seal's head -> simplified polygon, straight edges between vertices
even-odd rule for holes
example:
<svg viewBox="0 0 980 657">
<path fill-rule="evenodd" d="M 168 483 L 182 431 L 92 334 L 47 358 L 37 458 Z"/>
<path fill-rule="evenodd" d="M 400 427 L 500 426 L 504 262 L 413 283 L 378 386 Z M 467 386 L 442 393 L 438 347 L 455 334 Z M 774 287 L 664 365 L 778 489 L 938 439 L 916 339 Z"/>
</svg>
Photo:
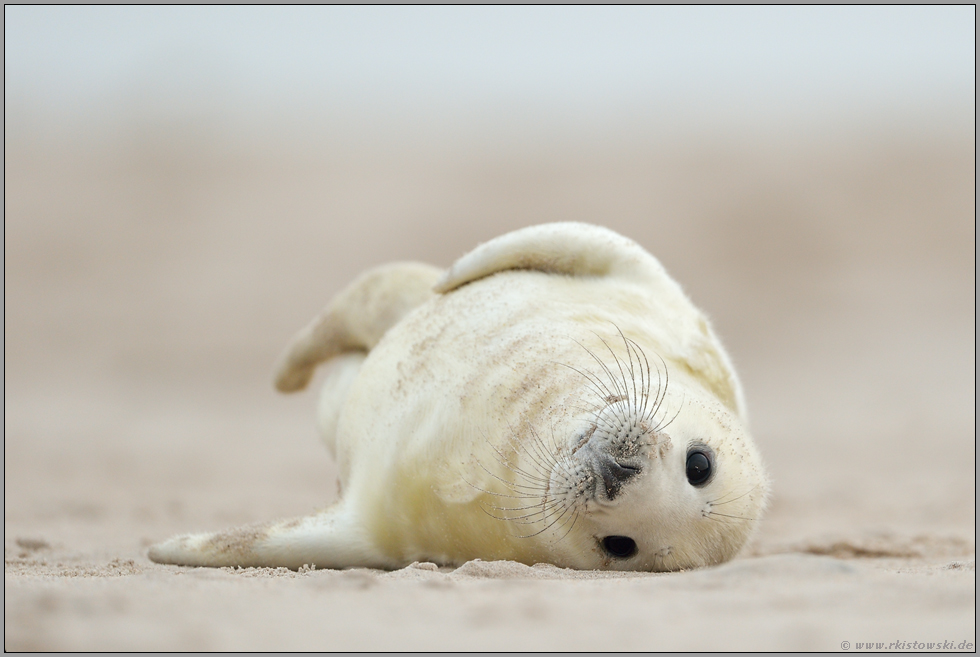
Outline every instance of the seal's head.
<svg viewBox="0 0 980 657">
<path fill-rule="evenodd" d="M 667 362 L 659 361 L 653 369 L 640 346 L 624 337 L 627 357 L 622 359 L 613 354 L 613 364 L 602 363 L 598 372 L 576 367 L 583 380 L 584 393 L 575 405 L 580 411 L 565 439 L 523 441 L 526 452 L 521 468 L 515 468 L 515 491 L 537 495 L 536 508 L 521 513 L 533 536 L 546 537 L 564 552 L 576 555 L 576 568 L 669 571 L 716 564 L 732 558 L 751 535 L 765 508 L 769 485 L 759 457 L 739 415 L 681 373 L 671 373 Z"/>
</svg>

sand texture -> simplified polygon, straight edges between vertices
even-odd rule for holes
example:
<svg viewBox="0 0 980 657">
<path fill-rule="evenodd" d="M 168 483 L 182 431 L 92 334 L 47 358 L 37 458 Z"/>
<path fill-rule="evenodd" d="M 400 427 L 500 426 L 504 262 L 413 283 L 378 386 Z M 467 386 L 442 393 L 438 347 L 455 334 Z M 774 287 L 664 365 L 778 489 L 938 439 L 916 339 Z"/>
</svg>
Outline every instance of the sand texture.
<svg viewBox="0 0 980 657">
<path fill-rule="evenodd" d="M 838 650 L 870 642 L 970 642 L 975 647 L 975 138 L 919 127 L 844 131 L 789 140 L 642 139 L 628 136 L 585 144 L 546 140 L 504 144 L 361 146 L 325 138 L 304 144 L 234 143 L 187 128 L 134 130 L 109 140 L 7 137 L 5 157 L 4 292 L 5 650 Z M 474 561 L 454 570 L 425 563 L 394 571 L 167 568 L 148 561 L 147 546 L 172 535 L 305 514 L 336 499 L 335 468 L 314 432 L 314 391 L 284 397 L 272 389 L 272 364 L 289 339 L 346 283 L 367 267 L 394 260 L 422 260 L 444 267 L 481 241 L 523 226 L 562 219 L 601 223 L 634 239 L 654 253 L 712 320 L 744 381 L 754 435 L 774 481 L 773 502 L 753 541 L 736 560 L 716 568 L 671 574 L 574 572 L 543 565 Z"/>
</svg>

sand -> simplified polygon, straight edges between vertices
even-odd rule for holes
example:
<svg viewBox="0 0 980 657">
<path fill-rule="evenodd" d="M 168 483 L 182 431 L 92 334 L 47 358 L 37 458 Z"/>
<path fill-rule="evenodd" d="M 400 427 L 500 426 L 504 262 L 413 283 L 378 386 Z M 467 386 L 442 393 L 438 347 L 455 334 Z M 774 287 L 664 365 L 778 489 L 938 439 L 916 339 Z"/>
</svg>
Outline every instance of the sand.
<svg viewBox="0 0 980 657">
<path fill-rule="evenodd" d="M 810 136 L 728 139 L 620 136 L 583 143 L 561 140 L 384 145 L 318 137 L 306 143 L 225 139 L 203 129 L 143 126 L 101 140 L 8 133 L 5 146 L 4 321 L 5 650 L 863 650 L 875 648 L 975 647 L 975 137 L 917 123 L 876 129 L 841 128 Z M 397 571 L 177 568 L 150 563 L 146 547 L 170 535 L 305 514 L 336 499 L 335 468 L 313 432 L 314 392 L 282 397 L 271 388 L 271 364 L 292 335 L 359 271 L 388 260 L 413 259 L 445 266 L 479 242 L 521 226 L 559 219 L 601 223 L 638 241 L 659 257 L 713 321 L 743 377 L 754 434 L 774 480 L 773 503 L 750 545 L 728 565 L 671 574 L 575 572 L 542 565 L 474 561 L 455 569 L 422 563 Z"/>
</svg>

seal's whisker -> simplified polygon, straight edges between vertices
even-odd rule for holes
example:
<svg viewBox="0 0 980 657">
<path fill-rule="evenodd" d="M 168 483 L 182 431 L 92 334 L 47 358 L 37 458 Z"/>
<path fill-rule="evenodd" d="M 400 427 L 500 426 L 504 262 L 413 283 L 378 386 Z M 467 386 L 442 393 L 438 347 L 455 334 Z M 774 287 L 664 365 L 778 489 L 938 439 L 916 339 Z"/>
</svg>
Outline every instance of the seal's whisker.
<svg viewBox="0 0 980 657">
<path fill-rule="evenodd" d="M 539 524 L 546 521 L 555 515 L 562 506 L 560 505 L 554 505 L 542 510 L 519 516 L 509 516 L 505 518 L 507 521 L 522 525 L 529 526 Z"/>
<path fill-rule="evenodd" d="M 485 489 L 472 483 L 463 476 L 460 478 L 472 488 L 483 493 L 496 497 L 520 499 L 539 499 L 541 495 L 509 495 Z M 482 464 L 476 463 L 489 474 L 494 477 L 500 479 L 495 475 L 484 468 L 483 468 Z M 509 483 L 504 480 L 500 480 L 505 484 Z M 511 492 L 517 493 L 521 491 L 512 491 Z"/>
<path fill-rule="evenodd" d="M 526 460 L 529 462 L 529 469 L 533 471 L 533 481 L 546 482 L 550 479 L 551 468 L 547 466 L 550 459 L 535 452 L 539 451 L 537 447 L 532 444 L 534 439 L 529 442 L 529 448 L 525 453 Z M 530 448 L 534 449 L 533 453 Z"/>
<path fill-rule="evenodd" d="M 703 515 L 704 518 L 712 522 L 718 523 L 729 526 L 735 525 L 736 521 L 728 518 L 722 517 L 715 517 L 714 514 L 708 513 Z"/>
<path fill-rule="evenodd" d="M 546 481 L 540 479 L 529 477 L 522 472 L 513 468 L 508 467 L 507 469 L 520 477 L 525 483 L 520 483 L 517 481 L 510 481 L 495 475 L 500 481 L 507 483 L 511 486 L 521 488 L 542 489 Z"/>
<path fill-rule="evenodd" d="M 503 479 L 491 472 L 487 471 L 488 474 L 502 483 L 512 495 L 482 488 L 467 481 L 470 486 L 479 491 L 495 497 L 528 500 L 540 500 L 544 494 L 544 489 L 540 487 L 522 486 L 522 488 L 528 488 L 528 491 L 518 490 L 512 487 L 511 483 Z"/>
<path fill-rule="evenodd" d="M 486 506 L 495 510 L 510 511 L 524 511 L 530 509 L 539 509 L 538 514 L 542 508 L 542 505 L 539 501 L 538 503 L 527 505 L 526 506 L 512 507 L 499 506 L 488 504 Z M 556 504 L 559 502 L 550 502 L 549 505 Z"/>
<path fill-rule="evenodd" d="M 626 343 L 626 351 L 631 354 L 631 358 L 635 356 L 638 370 L 640 375 L 640 389 L 638 393 L 634 410 L 637 416 L 637 420 L 643 422 L 648 421 L 651 417 L 649 413 L 651 377 L 650 374 L 650 362 L 640 346 L 635 340 L 631 340 L 623 334 L 623 339 Z"/>
<path fill-rule="evenodd" d="M 714 514 L 709 514 L 704 517 L 713 522 L 722 524 L 728 526 L 734 526 L 743 524 L 737 520 L 727 517 L 715 517 Z"/>
<path fill-rule="evenodd" d="M 600 413 L 601 408 L 588 408 L 570 404 L 569 408 L 588 414 L 590 417 L 588 424 L 596 427 L 600 424 L 604 424 L 612 428 L 614 428 L 612 424 Z"/>
<path fill-rule="evenodd" d="M 659 365 L 656 367 L 658 378 L 657 390 L 653 404 L 652 411 L 650 417 L 655 418 L 663 404 L 665 400 L 668 387 L 669 387 L 669 370 L 663 358 L 658 353 L 658 356 L 663 366 L 663 374 Z"/>
<path fill-rule="evenodd" d="M 624 399 L 626 397 L 610 367 L 591 350 L 583 346 L 589 355 L 599 364 L 600 368 L 604 371 L 607 378 L 607 388 L 611 387 L 613 393 L 609 396 L 616 399 Z M 607 397 L 607 402 L 610 401 Z"/>
<path fill-rule="evenodd" d="M 661 391 L 659 379 L 658 382 L 658 392 L 660 395 L 660 405 L 662 405 L 666 399 L 666 395 L 670 387 L 670 369 L 664 358 L 658 353 L 656 355 L 661 364 L 656 366 L 659 375 L 661 365 L 663 368 L 663 379 L 662 389 Z"/>
<path fill-rule="evenodd" d="M 620 331 L 630 363 L 630 371 L 634 392 L 633 401 L 631 405 L 631 410 L 637 422 L 642 422 L 645 418 L 645 377 L 643 369 L 643 364 L 636 346 L 633 342 L 626 338 Z M 637 386 L 637 371 L 640 379 L 638 389 Z M 634 369 L 633 360 L 635 356 L 636 364 Z"/>
<path fill-rule="evenodd" d="M 540 522 L 556 507 L 552 506 L 545 509 L 539 509 L 531 513 L 517 516 L 505 516 L 499 519 L 530 525 Z M 496 507 L 490 506 L 491 509 L 505 511 L 518 511 L 524 509 L 501 507 Z M 529 518 L 535 518 L 535 516 L 543 516 L 532 520 L 526 520 Z"/>
<path fill-rule="evenodd" d="M 469 481 L 465 476 L 461 476 L 462 480 L 473 489 L 492 496 L 519 499 L 540 499 L 544 488 L 540 486 L 529 486 L 517 484 L 502 478 L 490 470 L 482 463 L 476 459 L 476 464 L 490 476 L 499 481 L 511 492 L 516 495 L 508 495 L 494 491 L 487 490 Z M 518 490 L 521 488 L 529 489 L 527 491 Z"/>
<path fill-rule="evenodd" d="M 761 518 L 755 518 L 735 515 L 729 514 L 725 514 L 714 511 L 709 511 L 708 514 L 710 516 L 718 516 L 735 519 L 753 521 L 759 521 Z"/>
<path fill-rule="evenodd" d="M 533 489 L 527 491 L 517 490 L 508 487 L 507 490 L 514 494 L 501 493 L 489 490 L 479 489 L 482 492 L 486 493 L 495 497 L 526 500 L 540 500 L 544 491 Z M 507 481 L 501 481 L 506 485 Z"/>
<path fill-rule="evenodd" d="M 481 509 L 485 514 L 494 519 L 509 522 L 513 522 L 522 525 L 532 525 L 543 521 L 540 519 L 530 521 L 526 520 L 522 520 L 523 516 L 515 518 L 508 516 L 498 516 L 488 511 L 485 507 L 481 506 Z"/>
<path fill-rule="evenodd" d="M 621 424 L 618 425 L 613 423 L 612 419 L 620 419 L 618 416 L 614 418 L 609 418 L 607 414 L 601 414 L 600 412 L 592 411 L 586 411 L 591 413 L 592 419 L 592 424 L 597 428 L 601 426 L 614 433 L 621 427 Z"/>
<path fill-rule="evenodd" d="M 546 490 L 551 480 L 552 472 L 556 464 L 549 465 L 551 460 L 540 462 L 538 461 L 538 457 L 530 453 L 527 455 L 532 464 L 533 468 L 538 472 L 540 478 L 536 478 L 535 481 L 543 485 L 543 488 Z"/>
<path fill-rule="evenodd" d="M 558 543 L 565 539 L 572 530 L 577 522 L 579 516 L 580 510 L 576 509 L 571 517 L 571 521 L 569 525 L 569 519 L 564 522 L 570 526 L 568 528 L 562 536 L 554 541 L 554 543 Z M 559 529 L 560 531 L 561 527 L 560 525 Z"/>
<path fill-rule="evenodd" d="M 495 446 L 491 444 L 491 446 L 497 454 L 499 458 L 498 461 L 501 465 L 515 473 L 524 477 L 526 481 L 533 482 L 542 482 L 543 480 L 535 476 L 529 474 L 509 461 L 505 455 Z"/>
<path fill-rule="evenodd" d="M 523 506 L 501 506 L 496 504 L 492 504 L 488 501 L 481 501 L 479 505 L 498 511 L 526 511 L 529 509 L 536 509 L 542 506 L 541 497 L 537 495 L 533 496 L 506 495 L 494 493 L 490 491 L 485 491 L 489 496 L 502 498 L 506 500 L 514 500 L 514 504 L 519 504 L 529 501 L 534 500 L 534 504 L 527 504 Z M 549 506 L 554 502 L 548 502 Z"/>
<path fill-rule="evenodd" d="M 657 355 L 664 369 L 657 365 L 652 369 L 649 364 L 649 360 L 646 361 L 648 369 L 648 385 L 647 406 L 644 407 L 643 417 L 650 421 L 654 420 L 664 402 L 666 396 L 669 380 L 669 372 L 664 360 L 658 353 Z M 657 374 L 657 383 L 655 391 L 652 381 L 653 369 L 655 369 Z"/>
<path fill-rule="evenodd" d="M 638 400 L 637 392 L 636 377 L 633 360 L 633 355 L 631 351 L 629 342 L 621 329 L 618 325 L 614 324 L 618 332 L 624 343 L 628 360 L 628 369 L 630 377 L 630 381 L 626 382 L 624 373 L 624 383 L 628 389 L 631 382 L 633 395 L 630 401 L 630 405 L 635 413 L 638 406 Z"/>
<path fill-rule="evenodd" d="M 622 365 L 622 362 L 606 340 L 597 334 L 600 340 L 613 357 L 615 365 L 619 370 L 623 386 L 622 395 L 628 402 L 629 399 L 629 387 L 626 379 L 626 375 Z M 619 382 L 611 371 L 607 367 L 607 371 L 610 377 L 616 386 L 617 390 L 619 390 Z"/>
<path fill-rule="evenodd" d="M 550 481 L 550 476 L 553 469 L 556 464 L 556 458 L 554 454 L 549 451 L 541 438 L 534 428 L 529 426 L 529 430 L 532 435 L 531 446 L 534 448 L 535 454 L 529 454 L 532 460 L 541 470 L 540 474 L 546 479 Z"/>
<path fill-rule="evenodd" d="M 601 418 L 599 414 L 603 407 L 586 400 L 578 399 L 577 401 L 588 405 L 582 405 L 570 403 L 568 405 L 569 408 L 584 413 L 589 414 L 592 418 L 597 419 Z M 590 421 L 590 425 L 595 423 Z"/>
<path fill-rule="evenodd" d="M 504 518 L 502 519 L 513 523 L 519 525 L 525 526 L 529 526 L 537 524 L 541 522 L 541 520 L 515 520 L 508 518 Z M 519 538 L 525 538 L 525 536 L 516 536 Z"/>
<path fill-rule="evenodd" d="M 622 363 L 618 356 L 612 348 L 607 340 L 594 331 L 593 334 L 597 336 L 612 356 L 617 367 L 620 371 L 621 380 L 625 383 L 626 382 L 625 373 L 622 367 Z M 615 375 L 611 373 L 613 379 Z M 614 325 L 618 329 L 618 326 Z"/>
<path fill-rule="evenodd" d="M 475 458 L 475 463 L 490 476 L 499 481 L 510 491 L 519 495 L 505 497 L 525 497 L 529 499 L 539 497 L 543 488 L 539 485 L 532 486 L 519 484 L 508 480 L 501 477 L 489 469 L 481 462 Z M 467 480 L 465 477 L 461 477 L 463 481 L 476 490 L 492 495 L 505 496 L 499 493 L 487 490 L 480 487 Z M 535 494 L 527 494 L 527 491 L 517 490 L 521 488 L 527 489 Z M 501 463 L 505 468 L 510 469 L 507 464 Z M 491 445 L 488 439 L 487 443 Z"/>
<path fill-rule="evenodd" d="M 631 402 L 631 407 L 633 415 L 641 419 L 643 415 L 639 412 L 642 406 L 643 380 L 642 364 L 638 357 L 634 352 L 629 341 L 620 329 L 620 334 L 623 339 L 629 363 L 629 368 L 630 376 L 633 392 L 633 396 Z M 639 372 L 640 381 L 638 386 L 637 379 L 637 372 Z M 636 363 L 633 362 L 636 355 Z"/>
<path fill-rule="evenodd" d="M 546 522 L 555 516 L 561 510 L 562 517 L 567 510 L 567 506 L 560 502 L 556 501 L 540 511 L 522 516 L 504 518 L 507 520 L 512 520 L 520 524 L 531 525 Z M 526 520 L 523 518 L 529 518 L 540 515 L 535 520 Z"/>
<path fill-rule="evenodd" d="M 577 372 L 583 376 L 595 386 L 597 394 L 601 398 L 608 396 L 616 396 L 613 392 L 600 377 L 588 370 L 583 371 L 565 363 L 558 363 Z M 601 361 L 596 357 L 594 353 L 577 340 L 571 340 L 588 353 L 598 362 L 602 365 Z"/>
<path fill-rule="evenodd" d="M 548 530 L 558 522 L 569 511 L 569 507 L 565 506 L 563 511 L 556 519 L 551 521 L 549 524 L 540 530 L 532 534 L 517 536 L 515 537 L 519 538 L 529 538 L 540 535 L 542 533 Z"/>
<path fill-rule="evenodd" d="M 634 340 L 629 340 L 637 354 L 637 360 L 642 355 L 644 364 L 641 368 L 641 378 L 642 408 L 640 412 L 640 417 L 646 419 L 652 382 L 652 375 L 649 361 L 645 353 L 639 345 Z M 643 377 L 644 368 L 646 373 L 644 384 Z"/>
<path fill-rule="evenodd" d="M 554 427 L 552 424 L 551 429 L 551 433 L 552 443 L 555 449 L 555 467 L 560 469 L 567 477 L 571 478 L 573 475 L 566 466 L 568 463 L 568 458 L 560 446 L 559 446 L 554 434 Z"/>
<path fill-rule="evenodd" d="M 531 495 L 510 495 L 477 488 L 478 490 L 494 497 L 507 499 L 524 500 L 541 500 L 541 494 Z"/>
<path fill-rule="evenodd" d="M 758 486 L 754 486 L 744 493 L 734 498 L 723 501 L 718 501 L 725 497 L 725 496 L 709 502 L 712 506 L 717 506 L 731 503 L 740 499 L 751 493 L 758 488 Z M 732 494 L 735 492 L 733 491 L 727 494 Z"/>
<path fill-rule="evenodd" d="M 658 424 L 656 430 L 660 431 L 664 430 L 668 426 L 678 417 L 683 407 L 684 402 L 686 399 L 686 394 L 683 394 L 680 402 L 676 411 L 669 421 L 662 424 Z"/>
<path fill-rule="evenodd" d="M 597 376 L 590 372 L 581 370 L 565 363 L 556 363 L 574 371 L 581 375 L 589 382 L 600 399 L 604 399 L 608 397 L 614 397 L 614 394 Z M 583 345 L 583 349 L 587 350 Z"/>
<path fill-rule="evenodd" d="M 615 393 L 610 394 L 611 397 L 625 397 L 622 390 L 619 389 L 619 385 L 614 374 L 604 361 L 597 356 L 594 352 L 580 343 L 579 344 L 597 363 L 604 372 L 608 378 L 609 384 L 615 388 Z M 608 344 L 597 334 L 594 334 L 608 347 Z"/>
<path fill-rule="evenodd" d="M 517 493 L 522 493 L 526 491 L 516 490 L 522 488 L 532 491 L 535 491 L 540 494 L 543 489 L 539 486 L 531 486 L 518 484 L 509 481 L 503 478 L 486 468 L 482 463 L 477 463 L 487 474 L 501 482 L 512 492 Z"/>
<path fill-rule="evenodd" d="M 575 404 L 569 403 L 571 408 L 583 411 L 583 412 L 594 413 L 601 411 L 604 406 L 580 397 L 575 400 Z"/>
</svg>

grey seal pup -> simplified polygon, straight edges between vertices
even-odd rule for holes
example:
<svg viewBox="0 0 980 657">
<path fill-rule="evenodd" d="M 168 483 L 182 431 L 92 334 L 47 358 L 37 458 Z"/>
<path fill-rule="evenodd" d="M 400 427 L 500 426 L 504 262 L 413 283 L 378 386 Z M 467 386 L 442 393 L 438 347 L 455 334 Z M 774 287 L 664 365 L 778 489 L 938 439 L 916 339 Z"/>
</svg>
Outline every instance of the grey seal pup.
<svg viewBox="0 0 980 657">
<path fill-rule="evenodd" d="M 707 321 L 656 259 L 636 243 L 606 228 L 580 223 L 554 223 L 519 229 L 478 246 L 445 271 L 420 263 L 397 263 L 368 271 L 343 291 L 295 338 L 278 365 L 276 387 L 287 393 L 305 388 L 319 363 L 329 362 L 316 414 L 319 428 L 339 467 L 340 499 L 333 506 L 306 517 L 212 533 L 179 536 L 151 548 L 149 558 L 160 563 L 202 566 L 345 567 L 399 568 L 418 560 L 453 566 L 474 559 L 545 563 L 571 568 L 667 571 L 707 566 L 731 559 L 750 538 L 766 506 L 770 483 L 748 429 L 742 390 L 729 358 Z"/>
</svg>

